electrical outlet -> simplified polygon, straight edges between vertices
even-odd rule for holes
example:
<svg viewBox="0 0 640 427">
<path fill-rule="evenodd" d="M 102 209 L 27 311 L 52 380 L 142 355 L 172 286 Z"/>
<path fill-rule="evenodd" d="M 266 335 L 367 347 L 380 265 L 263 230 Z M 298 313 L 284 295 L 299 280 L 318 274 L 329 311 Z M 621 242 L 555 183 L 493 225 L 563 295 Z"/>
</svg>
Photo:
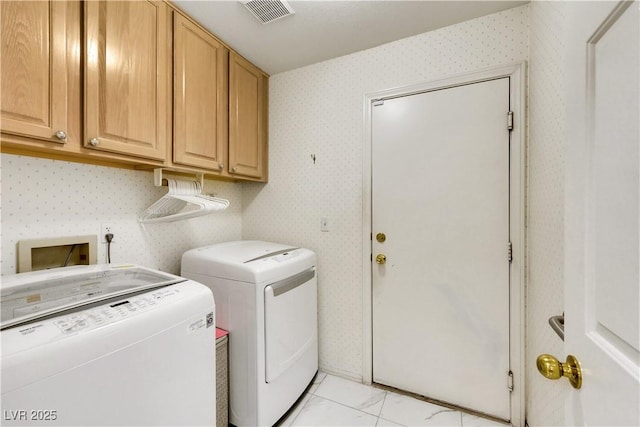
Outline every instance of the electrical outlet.
<svg viewBox="0 0 640 427">
<path fill-rule="evenodd" d="M 108 234 L 113 234 L 114 236 L 112 240 L 113 243 L 115 240 L 115 230 L 113 224 L 109 223 L 102 223 L 101 225 L 101 229 L 100 236 L 101 242 L 106 243 L 105 235 Z"/>
</svg>

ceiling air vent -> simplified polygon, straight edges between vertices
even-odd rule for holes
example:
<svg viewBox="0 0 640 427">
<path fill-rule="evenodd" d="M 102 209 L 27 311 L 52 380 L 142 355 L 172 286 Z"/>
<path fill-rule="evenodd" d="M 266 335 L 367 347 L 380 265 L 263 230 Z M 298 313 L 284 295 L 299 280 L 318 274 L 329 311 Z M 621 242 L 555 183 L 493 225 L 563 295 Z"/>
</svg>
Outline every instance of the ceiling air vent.
<svg viewBox="0 0 640 427">
<path fill-rule="evenodd" d="M 284 0 L 240 0 L 244 5 L 258 20 L 264 24 L 270 23 L 287 16 L 295 14 L 295 12 L 291 6 Z"/>
</svg>

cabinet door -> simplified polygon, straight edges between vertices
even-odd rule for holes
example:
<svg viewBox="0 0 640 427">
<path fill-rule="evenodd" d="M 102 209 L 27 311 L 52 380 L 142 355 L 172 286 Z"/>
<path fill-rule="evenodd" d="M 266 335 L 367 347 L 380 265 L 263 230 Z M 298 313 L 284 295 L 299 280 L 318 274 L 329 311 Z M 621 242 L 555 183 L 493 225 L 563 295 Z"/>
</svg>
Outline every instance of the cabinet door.
<svg viewBox="0 0 640 427">
<path fill-rule="evenodd" d="M 174 122 L 173 145 L 173 163 L 219 171 L 224 170 L 224 160 L 228 138 L 228 51 L 224 45 L 181 15 L 177 11 L 174 15 Z"/>
<path fill-rule="evenodd" d="M 244 176 L 266 181 L 267 175 L 267 104 L 268 82 L 267 77 L 257 68 L 233 52 L 230 55 L 230 105 L 229 134 L 229 174 Z"/>
<path fill-rule="evenodd" d="M 85 3 L 86 54 L 85 63 L 85 147 L 164 161 L 166 155 L 166 145 L 170 123 L 169 96 L 170 50 L 168 6 L 160 1 L 90 1 Z"/>
<path fill-rule="evenodd" d="M 1 1 L 0 6 L 2 47 L 0 51 L 1 73 L 1 128 L 4 133 L 50 141 L 64 143 L 68 129 L 68 63 L 66 52 L 67 18 L 67 2 L 47 1 Z"/>
</svg>

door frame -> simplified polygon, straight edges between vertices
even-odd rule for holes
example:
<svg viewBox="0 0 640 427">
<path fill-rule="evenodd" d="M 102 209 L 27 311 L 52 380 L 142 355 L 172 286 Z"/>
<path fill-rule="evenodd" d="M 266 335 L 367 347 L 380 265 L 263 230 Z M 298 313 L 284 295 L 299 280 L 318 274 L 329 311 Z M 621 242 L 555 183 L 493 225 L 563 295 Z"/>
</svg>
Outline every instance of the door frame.
<svg viewBox="0 0 640 427">
<path fill-rule="evenodd" d="M 526 254 L 525 248 L 526 156 L 526 61 L 514 63 L 409 86 L 384 90 L 365 94 L 364 99 L 363 186 L 363 228 L 362 232 L 363 298 L 363 368 L 362 375 L 364 384 L 371 384 L 373 377 L 373 363 L 372 250 L 372 103 L 376 100 L 389 99 L 506 77 L 510 78 L 510 109 L 513 113 L 513 129 L 510 135 L 510 219 L 509 230 L 512 246 L 512 260 L 510 272 L 510 290 L 509 305 L 510 317 L 509 334 L 510 346 L 509 357 L 513 381 L 513 390 L 511 394 L 511 423 L 515 426 L 525 425 L 525 294 Z M 505 113 L 505 126 L 507 126 L 507 117 Z"/>
</svg>

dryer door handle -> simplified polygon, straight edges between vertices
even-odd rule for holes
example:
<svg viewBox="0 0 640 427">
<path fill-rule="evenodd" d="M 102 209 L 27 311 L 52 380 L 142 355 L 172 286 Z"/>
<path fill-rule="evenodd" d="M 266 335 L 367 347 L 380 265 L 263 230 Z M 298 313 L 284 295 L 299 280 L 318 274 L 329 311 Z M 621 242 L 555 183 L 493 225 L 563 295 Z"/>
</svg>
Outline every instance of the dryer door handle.
<svg viewBox="0 0 640 427">
<path fill-rule="evenodd" d="M 274 297 L 276 297 L 296 288 L 301 285 L 308 282 L 315 277 L 316 270 L 315 267 L 311 267 L 311 268 L 295 275 L 277 282 L 271 284 L 265 289 L 265 293 L 270 287 L 272 289 Z"/>
</svg>

